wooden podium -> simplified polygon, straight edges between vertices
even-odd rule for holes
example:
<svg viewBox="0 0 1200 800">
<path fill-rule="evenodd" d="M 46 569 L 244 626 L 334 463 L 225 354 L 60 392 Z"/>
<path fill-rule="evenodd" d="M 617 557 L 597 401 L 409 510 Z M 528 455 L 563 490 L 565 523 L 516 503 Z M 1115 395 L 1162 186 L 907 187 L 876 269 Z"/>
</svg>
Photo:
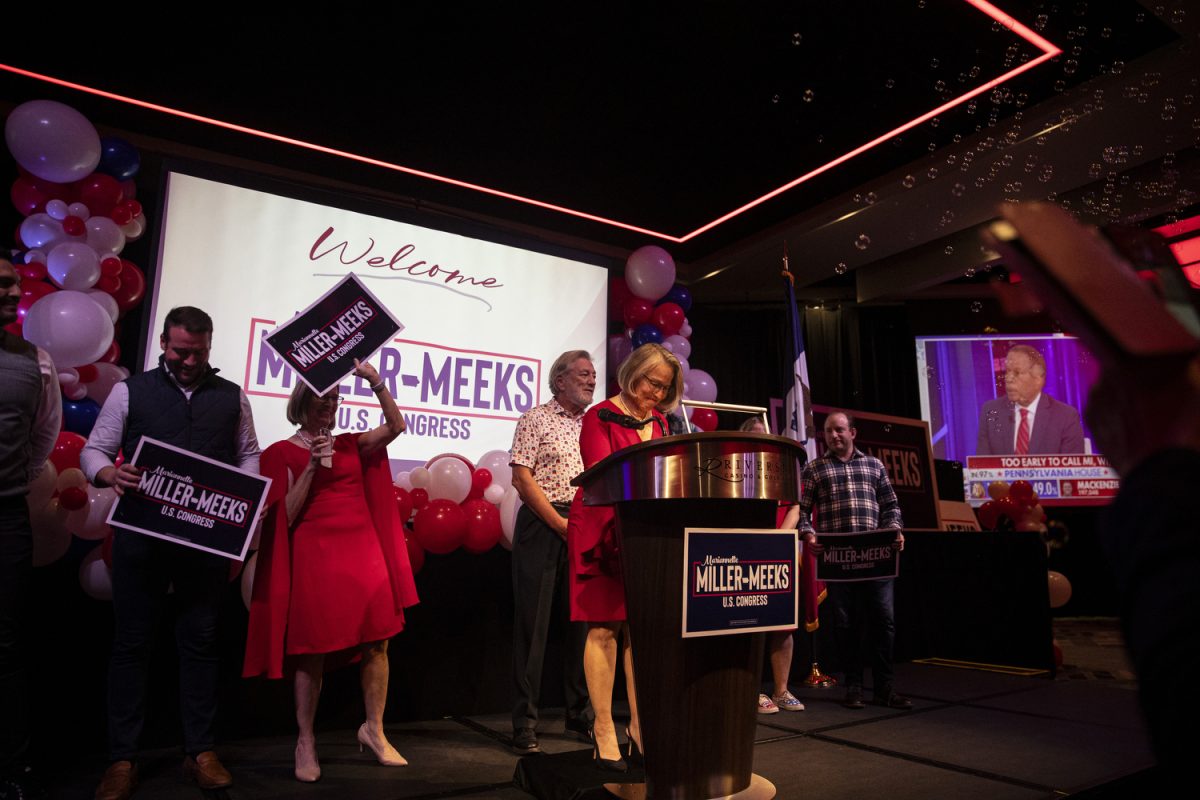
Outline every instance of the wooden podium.
<svg viewBox="0 0 1200 800">
<path fill-rule="evenodd" d="M 606 784 L 606 789 L 620 796 L 694 800 L 714 798 L 774 798 L 774 786 L 751 771 L 765 635 L 761 633 L 681 638 L 684 593 L 683 532 L 686 527 L 735 528 L 775 528 L 778 501 L 796 501 L 800 446 L 790 439 L 764 434 L 713 432 L 668 437 L 640 443 L 616 452 L 578 476 L 573 483 L 582 486 L 586 505 L 614 505 L 625 587 L 646 770 L 646 784 Z"/>
</svg>

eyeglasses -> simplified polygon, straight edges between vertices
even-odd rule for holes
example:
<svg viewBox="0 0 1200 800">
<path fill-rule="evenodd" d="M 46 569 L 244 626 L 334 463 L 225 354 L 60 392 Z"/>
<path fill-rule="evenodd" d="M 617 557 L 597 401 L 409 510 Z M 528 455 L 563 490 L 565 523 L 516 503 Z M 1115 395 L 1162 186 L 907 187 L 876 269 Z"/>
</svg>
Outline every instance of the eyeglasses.
<svg viewBox="0 0 1200 800">
<path fill-rule="evenodd" d="M 664 384 L 653 379 L 646 375 L 642 375 L 644 381 L 645 380 L 656 393 L 660 393 L 665 396 L 669 391 L 671 387 L 667 384 Z"/>
<path fill-rule="evenodd" d="M 341 403 L 341 399 L 340 395 L 334 394 L 335 395 L 315 396 L 313 398 L 316 403 L 337 406 Z"/>
</svg>

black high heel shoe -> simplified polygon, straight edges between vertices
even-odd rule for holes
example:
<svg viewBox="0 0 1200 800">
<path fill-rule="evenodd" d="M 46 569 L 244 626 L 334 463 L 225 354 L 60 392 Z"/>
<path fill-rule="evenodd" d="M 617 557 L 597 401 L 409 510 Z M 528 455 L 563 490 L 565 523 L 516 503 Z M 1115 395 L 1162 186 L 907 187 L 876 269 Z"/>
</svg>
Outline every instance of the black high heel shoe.
<svg viewBox="0 0 1200 800">
<path fill-rule="evenodd" d="M 625 729 L 625 734 L 627 739 L 625 755 L 631 765 L 638 767 L 644 766 L 644 756 L 638 744 L 631 735 L 630 729 L 627 725 Z"/>
<path fill-rule="evenodd" d="M 614 760 L 607 759 L 600 757 L 598 741 L 593 738 L 593 757 L 597 769 L 601 771 L 620 773 L 624 773 L 628 771 L 628 766 L 625 760 L 621 758 Z"/>
</svg>

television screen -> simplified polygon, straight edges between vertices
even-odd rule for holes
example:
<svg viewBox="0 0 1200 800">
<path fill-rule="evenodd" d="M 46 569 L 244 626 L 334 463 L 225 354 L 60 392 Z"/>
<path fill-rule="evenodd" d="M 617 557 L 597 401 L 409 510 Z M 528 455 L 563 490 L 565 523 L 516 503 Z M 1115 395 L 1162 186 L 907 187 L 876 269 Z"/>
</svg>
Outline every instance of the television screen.
<svg viewBox="0 0 1200 800">
<path fill-rule="evenodd" d="M 168 173 L 156 271 L 146 335 L 146 369 L 158 364 L 160 325 L 170 307 L 192 304 L 208 312 L 215 322 L 210 363 L 246 390 L 262 446 L 288 437 L 296 430 L 285 419 L 286 400 L 296 381 L 290 369 L 263 341 L 261 336 L 306 307 L 352 271 L 404 326 L 402 330 L 372 358 L 406 418 L 409 430 L 388 451 L 398 470 L 448 452 L 475 460 L 489 450 L 509 450 L 516 419 L 531 407 L 549 399 L 547 372 L 554 359 L 564 350 L 581 349 L 591 352 L 599 375 L 605 374 L 607 270 L 572 254 L 555 254 L 535 246 L 498 242 L 339 207 L 335 199 L 324 203 L 172 170 Z M 342 383 L 337 431 L 363 431 L 380 424 L 381 412 L 371 391 L 351 378 Z"/>
<path fill-rule="evenodd" d="M 968 498 L 977 505 L 988 498 L 988 486 L 995 481 L 1028 480 L 1046 504 L 1092 504 L 1108 502 L 1116 493 L 1117 477 L 1095 447 L 1081 413 L 1091 386 L 1098 377 L 1099 365 L 1075 338 L 1060 334 L 1005 336 L 934 336 L 917 338 L 917 361 L 923 418 L 929 422 L 935 458 L 963 462 Z"/>
</svg>

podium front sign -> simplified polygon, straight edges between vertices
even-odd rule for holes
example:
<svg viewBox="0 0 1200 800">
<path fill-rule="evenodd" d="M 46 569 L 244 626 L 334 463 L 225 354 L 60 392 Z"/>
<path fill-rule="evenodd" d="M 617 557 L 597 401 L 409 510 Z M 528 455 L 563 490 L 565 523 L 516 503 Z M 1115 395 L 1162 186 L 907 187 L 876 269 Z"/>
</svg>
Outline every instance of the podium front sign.
<svg viewBox="0 0 1200 800">
<path fill-rule="evenodd" d="M 797 626 L 797 608 L 796 575 L 799 537 L 795 530 L 686 528 L 684 534 L 684 562 L 682 634 L 683 638 L 792 629 Z"/>
</svg>

